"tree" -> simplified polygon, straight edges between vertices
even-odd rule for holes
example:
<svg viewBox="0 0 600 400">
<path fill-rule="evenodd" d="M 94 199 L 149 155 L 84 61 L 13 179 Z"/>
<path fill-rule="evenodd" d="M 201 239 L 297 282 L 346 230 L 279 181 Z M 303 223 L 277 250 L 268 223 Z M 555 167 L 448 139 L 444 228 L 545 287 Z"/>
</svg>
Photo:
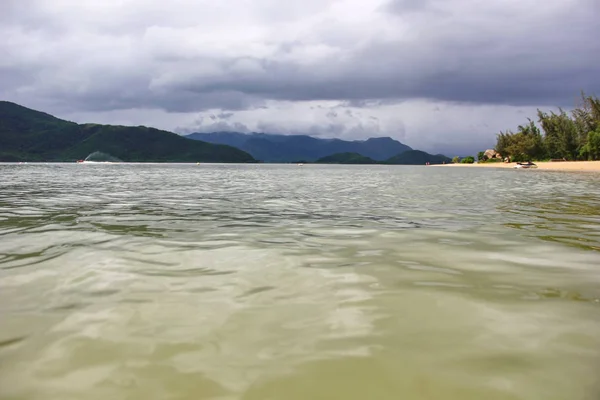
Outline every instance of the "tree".
<svg viewBox="0 0 600 400">
<path fill-rule="evenodd" d="M 479 151 L 481 152 L 478 152 L 477 158 L 479 162 L 481 162 L 486 160 L 485 153 L 484 151 Z"/>
<path fill-rule="evenodd" d="M 458 156 L 456 156 L 452 159 L 452 163 L 459 163 L 460 159 Z"/>
<path fill-rule="evenodd" d="M 466 157 L 465 157 L 459 162 L 464 163 L 473 164 L 475 160 L 473 156 L 468 156 Z"/>
<path fill-rule="evenodd" d="M 547 154 L 551 158 L 563 158 L 571 160 L 577 159 L 579 145 L 578 138 L 577 127 L 575 123 L 564 110 L 560 109 L 558 114 L 553 112 L 548 114 L 538 110 L 539 121 L 545 133 L 545 146 Z"/>
<path fill-rule="evenodd" d="M 573 119 L 577 132 L 578 146 L 580 150 L 579 153 L 580 158 L 585 159 L 598 159 L 599 157 L 594 155 L 593 150 L 595 144 L 596 136 L 595 132 L 598 132 L 600 128 L 600 101 L 597 97 L 587 96 L 582 91 L 581 95 L 581 99 L 577 107 L 572 111 Z"/>
<path fill-rule="evenodd" d="M 593 160 L 600 160 L 600 126 L 596 131 L 592 131 L 588 133 L 587 142 L 582 148 L 580 154 L 584 159 Z"/>
<path fill-rule="evenodd" d="M 587 146 L 588 144 L 590 156 L 592 160 L 596 160 L 600 159 L 600 126 L 595 131 L 589 132 Z"/>
<path fill-rule="evenodd" d="M 511 136 L 514 134 L 509 130 L 505 131 L 507 132 L 500 132 L 497 136 L 497 143 L 495 148 L 496 152 L 502 155 L 503 157 L 510 156 L 508 149 L 511 143 Z"/>
<path fill-rule="evenodd" d="M 496 151 L 505 156 L 509 156 L 515 161 L 521 161 L 544 158 L 544 153 L 543 138 L 540 130 L 530 118 L 526 125 L 519 125 L 517 134 L 510 131 L 501 132 L 498 136 Z"/>
<path fill-rule="evenodd" d="M 519 126 L 516 134 L 508 130 L 498 134 L 495 150 L 504 156 L 508 156 L 514 161 L 538 160 L 548 158 L 556 158 L 572 160 L 583 159 L 600 159 L 600 154 L 596 153 L 597 134 L 600 130 L 600 99 L 594 96 L 588 96 L 582 93 L 580 103 L 569 113 L 559 108 L 557 112 L 545 112 L 538 109 L 537 116 L 540 129 L 530 118 L 527 124 Z"/>
</svg>

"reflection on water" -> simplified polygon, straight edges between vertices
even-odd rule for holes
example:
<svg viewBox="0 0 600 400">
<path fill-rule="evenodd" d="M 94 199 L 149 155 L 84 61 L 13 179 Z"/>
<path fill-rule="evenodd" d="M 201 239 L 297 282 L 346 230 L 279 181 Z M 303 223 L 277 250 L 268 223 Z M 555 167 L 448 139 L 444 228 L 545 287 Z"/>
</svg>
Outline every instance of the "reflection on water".
<svg viewBox="0 0 600 400">
<path fill-rule="evenodd" d="M 0 165 L 0 399 L 491 399 L 597 399 L 600 394 L 597 371 L 600 366 L 600 177 L 592 174 L 565 174 L 537 171 L 366 166 L 204 165 L 28 165 Z"/>
</svg>

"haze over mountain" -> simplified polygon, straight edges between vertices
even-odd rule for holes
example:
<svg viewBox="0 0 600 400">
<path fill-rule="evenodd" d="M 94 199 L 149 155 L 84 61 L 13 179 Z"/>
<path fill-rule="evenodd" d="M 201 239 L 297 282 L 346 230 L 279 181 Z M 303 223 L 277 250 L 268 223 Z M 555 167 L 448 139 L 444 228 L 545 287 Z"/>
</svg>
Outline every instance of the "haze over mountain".
<svg viewBox="0 0 600 400">
<path fill-rule="evenodd" d="M 224 144 L 234 146 L 247 152 L 257 159 L 266 162 L 293 162 L 301 160 L 308 161 L 315 161 L 320 158 L 339 153 L 356 153 L 377 160 L 385 160 L 391 157 L 412 149 L 408 146 L 388 137 L 371 138 L 359 141 L 348 141 L 337 139 L 327 139 L 317 138 L 305 135 L 284 135 L 257 133 L 245 134 L 237 132 L 216 132 L 212 133 L 196 133 L 185 136 L 188 138 L 218 144 Z"/>
<path fill-rule="evenodd" d="M 0 161 L 73 161 L 85 158 L 92 153 L 101 152 L 124 161 L 165 162 L 255 162 L 249 154 L 231 146 L 210 144 L 205 142 L 190 140 L 176 134 L 142 126 L 137 127 L 91 124 L 78 124 L 60 119 L 48 114 L 26 108 L 10 102 L 0 101 Z"/>
</svg>

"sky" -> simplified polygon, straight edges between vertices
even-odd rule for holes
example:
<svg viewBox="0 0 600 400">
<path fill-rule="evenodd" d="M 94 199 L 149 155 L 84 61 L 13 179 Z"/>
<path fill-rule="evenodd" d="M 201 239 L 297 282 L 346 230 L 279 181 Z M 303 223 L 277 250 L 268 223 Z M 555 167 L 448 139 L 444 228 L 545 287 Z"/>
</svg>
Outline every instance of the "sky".
<svg viewBox="0 0 600 400">
<path fill-rule="evenodd" d="M 229 131 L 298 134 L 349 139 L 389 136 L 421 150 L 449 155 L 466 155 L 494 146 L 496 134 L 535 118 L 537 109 L 573 108 L 581 92 L 600 94 L 600 0 L 361 0 L 119 0 L 0 0 L 0 98 L 77 122 L 87 122 L 151 126 L 179 133 Z"/>
</svg>

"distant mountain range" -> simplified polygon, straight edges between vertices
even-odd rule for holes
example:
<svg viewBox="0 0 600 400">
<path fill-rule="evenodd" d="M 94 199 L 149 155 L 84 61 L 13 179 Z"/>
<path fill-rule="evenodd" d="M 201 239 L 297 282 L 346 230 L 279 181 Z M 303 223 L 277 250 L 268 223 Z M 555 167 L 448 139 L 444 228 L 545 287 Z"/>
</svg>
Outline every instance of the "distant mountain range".
<svg viewBox="0 0 600 400">
<path fill-rule="evenodd" d="M 404 152 L 388 159 L 384 162 L 387 164 L 404 165 L 423 165 L 427 163 L 432 164 L 436 164 L 451 163 L 452 159 L 442 154 L 433 155 L 423 151 L 417 150 L 409 150 L 411 151 Z"/>
<path fill-rule="evenodd" d="M 0 101 L 0 161 L 72 161 L 84 159 L 90 156 L 133 162 L 233 162 L 237 163 L 258 162 L 309 162 L 351 164 L 417 164 L 450 162 L 449 158 L 442 155 L 433 155 L 413 149 L 389 137 L 372 138 L 360 141 L 347 141 L 339 139 L 324 139 L 303 135 L 286 135 L 255 133 L 247 134 L 232 132 L 198 133 L 182 136 L 169 132 L 142 126 L 137 127 L 93 124 L 79 124 L 63 120 L 42 112 L 33 110 L 10 102 Z"/>
<path fill-rule="evenodd" d="M 337 153 L 332 155 L 321 158 L 316 161 L 316 163 L 329 164 L 375 164 L 378 162 L 368 157 L 363 156 L 357 153 Z"/>
<path fill-rule="evenodd" d="M 234 146 L 251 154 L 255 159 L 267 162 L 293 162 L 302 161 L 313 162 L 323 157 L 341 153 L 356 153 L 375 160 L 386 160 L 401 153 L 411 150 L 411 147 L 389 137 L 372 138 L 360 141 L 349 141 L 338 139 L 324 139 L 303 135 L 288 135 L 257 133 L 246 134 L 237 132 L 217 132 L 213 133 L 195 133 L 185 136 L 191 139 L 204 141 L 210 143 Z"/>
<path fill-rule="evenodd" d="M 451 159 L 442 155 L 432 155 L 422 151 L 416 150 L 409 150 L 396 155 L 386 160 L 382 160 L 378 161 L 368 157 L 365 157 L 357 153 L 339 153 L 321 158 L 316 161 L 316 163 L 333 164 L 383 164 L 406 165 L 414 165 L 437 164 L 450 163 Z"/>
<path fill-rule="evenodd" d="M 11 102 L 0 101 L 0 161 L 74 161 L 85 158 L 92 153 L 99 152 L 124 161 L 153 162 L 230 162 L 243 163 L 256 161 L 251 155 L 234 147 L 190 140 L 174 133 L 146 127 L 134 127 L 92 124 L 78 124 L 60 119 L 45 113 L 29 109 Z"/>
</svg>

